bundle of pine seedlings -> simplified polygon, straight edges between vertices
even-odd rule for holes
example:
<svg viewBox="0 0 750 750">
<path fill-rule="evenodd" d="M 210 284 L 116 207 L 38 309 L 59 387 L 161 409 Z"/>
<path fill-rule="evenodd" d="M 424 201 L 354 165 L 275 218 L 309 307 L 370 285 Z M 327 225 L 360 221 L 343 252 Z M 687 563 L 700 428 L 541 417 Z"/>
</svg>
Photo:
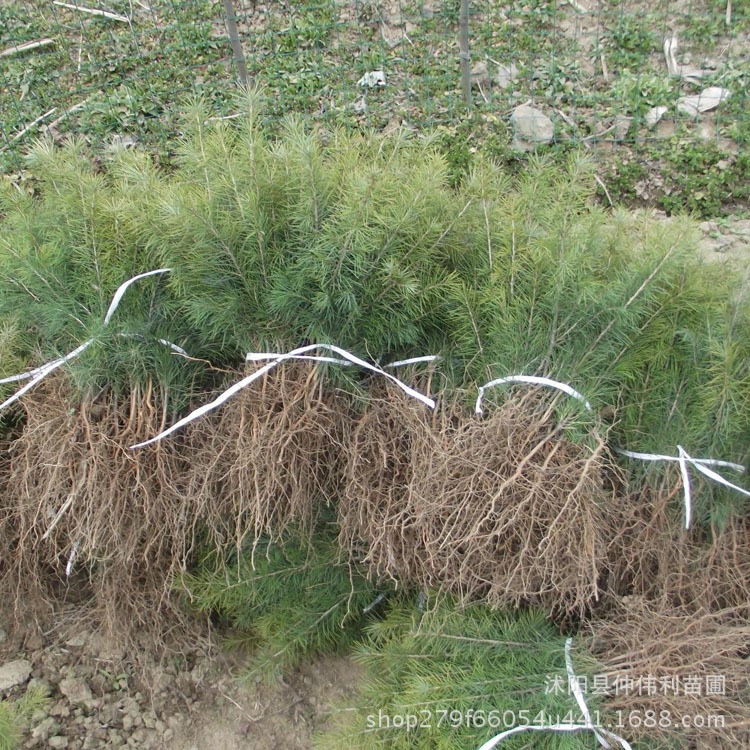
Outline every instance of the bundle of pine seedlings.
<svg viewBox="0 0 750 750">
<path fill-rule="evenodd" d="M 4 549 L 0 571 L 6 622 L 13 611 L 22 616 L 70 597 L 80 603 L 90 602 L 96 620 L 134 636 L 142 626 L 154 630 L 154 620 L 167 612 L 172 620 L 180 614 L 167 597 L 165 574 L 182 566 L 193 542 L 195 518 L 185 511 L 183 498 L 188 459 L 177 442 L 136 459 L 129 446 L 169 424 L 187 403 L 195 386 L 207 384 L 205 367 L 178 354 L 191 338 L 190 329 L 170 310 L 174 303 L 163 281 L 166 269 L 153 268 L 149 253 L 133 233 L 127 213 L 148 200 L 147 186 L 129 181 L 126 167 L 116 159 L 109 173 L 102 173 L 80 142 L 73 142 L 60 151 L 48 143 L 39 143 L 27 158 L 37 194 L 29 195 L 5 183 L 1 199 L 0 260 L 0 305 L 4 329 L 16 332 L 3 354 L 3 418 L 7 420 L 2 453 L 2 536 Z"/>
<path fill-rule="evenodd" d="M 287 531 L 297 525 L 312 539 L 322 518 L 333 518 L 343 558 L 363 562 L 372 582 L 452 594 L 462 604 L 541 609 L 568 628 L 595 613 L 604 621 L 622 596 L 640 595 L 678 606 L 673 566 L 632 551 L 670 533 L 685 537 L 686 577 L 726 529 L 747 519 L 740 477 L 731 476 L 738 492 L 700 471 L 690 457 L 747 465 L 750 430 L 750 329 L 731 273 L 697 262 L 692 224 L 607 213 L 592 204 L 594 177 L 585 159 L 534 160 L 515 178 L 480 156 L 457 185 L 436 145 L 428 136 L 313 132 L 291 119 L 276 138 L 264 131 L 256 97 L 248 98 L 243 118 L 214 122 L 198 103 L 187 110 L 175 169 L 163 172 L 139 151 L 121 152 L 97 163 L 79 143 L 59 149 L 40 142 L 28 158 L 38 189 L 31 197 L 6 186 L 0 207 L 0 324 L 12 333 L 13 370 L 2 360 L 8 393 L 25 392 L 2 407 L 11 424 L 3 454 L 1 586 L 25 607 L 33 593 L 48 605 L 73 592 L 89 599 L 99 620 L 126 631 L 171 628 L 180 612 L 172 580 L 209 551 L 230 566 L 249 545 L 255 560 L 266 539 L 282 545 Z M 395 369 L 388 365 L 428 355 L 439 358 Z M 690 529 L 682 531 L 686 500 L 691 501 Z M 639 590 L 657 571 L 653 591 Z M 294 361 L 281 357 L 302 347 Z"/>
</svg>

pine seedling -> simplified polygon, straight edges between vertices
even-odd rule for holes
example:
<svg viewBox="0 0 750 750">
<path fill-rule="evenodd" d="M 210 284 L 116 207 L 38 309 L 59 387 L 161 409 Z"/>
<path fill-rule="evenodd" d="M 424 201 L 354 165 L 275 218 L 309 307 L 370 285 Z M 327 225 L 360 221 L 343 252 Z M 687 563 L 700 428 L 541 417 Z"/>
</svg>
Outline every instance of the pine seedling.
<svg viewBox="0 0 750 750">
<path fill-rule="evenodd" d="M 503 614 L 478 603 L 462 609 L 449 597 L 419 597 L 393 603 L 382 620 L 373 621 L 367 628 L 367 638 L 358 646 L 354 657 L 367 668 L 356 710 L 342 712 L 341 726 L 317 738 L 316 747 L 327 750 L 349 747 L 366 748 L 455 750 L 479 746 L 494 735 L 517 724 L 554 723 L 556 719 L 576 724 L 580 710 L 569 690 L 565 662 L 565 641 L 538 612 L 525 611 Z M 596 739 L 582 735 L 570 736 L 536 732 L 507 740 L 502 747 L 527 747 L 574 750 L 596 747 Z M 596 668 L 592 660 L 575 652 L 577 677 L 585 679 Z M 589 710 L 595 710 L 597 703 L 588 696 Z M 407 727 L 407 716 L 416 719 Z"/>
<path fill-rule="evenodd" d="M 312 656 L 342 651 L 361 635 L 363 626 L 381 593 L 354 565 L 344 558 L 337 542 L 326 535 L 317 535 L 310 544 L 292 541 L 284 545 L 262 542 L 229 560 L 207 560 L 197 572 L 184 577 L 183 582 L 193 605 L 200 610 L 213 613 L 236 633 L 228 643 L 251 648 L 251 658 L 244 675 L 272 681 Z"/>
<path fill-rule="evenodd" d="M 96 343 L 69 366 L 79 391 L 95 391 L 105 386 L 124 393 L 133 385 L 147 386 L 152 380 L 171 388 L 177 405 L 198 370 L 163 342 L 188 345 L 189 331 L 173 313 L 167 287 L 159 276 L 141 280 L 125 295 L 108 326 L 103 322 L 115 290 L 130 277 L 153 269 L 153 259 L 128 228 L 127 217 L 146 196 L 133 188 L 134 178 L 124 178 L 125 165 L 109 174 L 97 173 L 80 143 L 74 142 L 62 150 L 40 140 L 28 156 L 29 169 L 40 180 L 40 198 L 17 194 L 8 187 L 0 199 L 0 210 L 4 215 L 0 237 L 0 317 L 6 326 L 11 321 L 23 321 L 23 357 L 35 366 L 66 354 L 91 338 Z M 145 163 L 133 156 L 132 163 Z"/>
<path fill-rule="evenodd" d="M 23 695 L 16 700 L 5 699 L 0 701 L 0 750 L 15 750 L 20 746 L 23 739 L 22 732 L 22 726 L 27 725 L 36 713 L 45 709 L 49 706 L 50 700 L 47 690 L 41 687 L 29 687 Z"/>
</svg>

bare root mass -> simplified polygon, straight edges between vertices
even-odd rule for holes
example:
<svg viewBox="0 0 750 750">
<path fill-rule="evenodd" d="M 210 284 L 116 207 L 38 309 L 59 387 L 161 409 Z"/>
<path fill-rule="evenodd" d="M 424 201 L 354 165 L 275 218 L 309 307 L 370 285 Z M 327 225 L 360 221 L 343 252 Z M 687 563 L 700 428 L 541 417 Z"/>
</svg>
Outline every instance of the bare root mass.
<svg viewBox="0 0 750 750">
<path fill-rule="evenodd" d="M 540 605 L 559 613 L 581 613 L 598 598 L 610 531 L 607 515 L 613 494 L 604 478 L 609 459 L 604 443 L 595 437 L 596 445 L 592 449 L 566 441 L 545 403 L 530 397 L 507 403 L 486 419 L 458 419 L 452 414 L 437 415 L 432 421 L 400 400 L 392 398 L 375 401 L 356 425 L 347 463 L 347 482 L 341 506 L 342 534 L 350 545 L 360 538 L 365 550 L 365 559 L 377 573 L 414 584 L 451 590 L 463 598 L 482 598 L 495 606 Z"/>
<path fill-rule="evenodd" d="M 603 618 L 590 621 L 592 651 L 603 661 L 611 684 L 620 685 L 609 694 L 606 706 L 623 714 L 643 717 L 648 710 L 680 722 L 685 716 L 689 726 L 678 729 L 699 748 L 747 747 L 750 742 L 750 521 L 739 518 L 709 540 L 705 532 L 685 532 L 668 508 L 674 490 L 631 498 L 629 521 L 623 524 L 624 535 L 617 538 L 611 554 L 620 553 L 620 566 L 613 565 L 613 580 L 625 595 L 613 596 Z M 640 727 L 651 738 L 657 733 L 672 734 L 673 727 Z"/>
<path fill-rule="evenodd" d="M 219 552 L 249 536 L 255 541 L 263 534 L 279 535 L 292 522 L 309 530 L 319 510 L 336 493 L 342 428 L 347 411 L 330 396 L 322 396 L 314 370 L 307 366 L 280 368 L 254 388 L 247 388 L 221 409 L 159 443 L 132 452 L 130 446 L 153 437 L 169 425 L 163 393 L 133 391 L 127 398 L 106 394 L 71 407 L 69 386 L 64 378 L 49 378 L 26 403 L 26 424 L 20 436 L 8 445 L 1 519 L 3 553 L 0 571 L 0 590 L 10 595 L 18 614 L 34 601 L 50 604 L 70 596 L 87 599 L 93 619 L 121 637 L 149 630 L 158 646 L 162 635 L 187 624 L 175 597 L 174 580 L 199 554 L 214 546 Z"/>
<path fill-rule="evenodd" d="M 306 364 L 288 363 L 274 369 L 263 379 L 244 389 L 209 418 L 193 423 L 187 495 L 199 510 L 199 516 L 209 519 L 207 542 L 219 552 L 228 545 L 240 547 L 246 537 L 254 543 L 263 536 L 278 539 L 290 525 L 307 532 L 311 531 L 322 509 L 334 503 L 339 490 L 342 444 L 348 428 L 349 408 L 346 400 L 323 389 L 319 369 Z"/>
<path fill-rule="evenodd" d="M 607 553 L 610 561 L 606 600 L 617 602 L 623 598 L 636 597 L 654 602 L 666 609 L 677 606 L 690 606 L 709 611 L 745 606 L 750 609 L 750 521 L 737 517 L 721 531 L 693 527 L 688 532 L 684 528 L 681 513 L 682 486 L 678 478 L 671 483 L 665 478 L 658 489 L 646 485 L 639 492 L 619 498 L 613 518 L 614 530 Z"/>
<path fill-rule="evenodd" d="M 118 634 L 134 635 L 143 629 L 153 630 L 162 617 L 162 630 L 180 623 L 179 612 L 168 596 L 170 574 L 185 563 L 190 549 L 194 520 L 184 498 L 184 483 L 188 461 L 178 442 L 166 443 L 136 454 L 128 446 L 155 435 L 166 424 L 164 394 L 148 389 L 121 398 L 108 394 L 71 406 L 69 385 L 63 377 L 49 377 L 25 403 L 26 425 L 20 436 L 8 445 L 3 504 L 3 535 L 9 549 L 0 569 L 0 589 L 20 614 L 33 602 L 51 602 L 67 597 L 89 600 L 95 618 Z"/>
<path fill-rule="evenodd" d="M 621 717 L 636 716 L 642 718 L 652 711 L 656 718 L 665 717 L 677 723 L 687 722 L 675 730 L 694 743 L 690 747 L 747 747 L 750 740 L 750 622 L 747 617 L 748 606 L 707 611 L 699 606 L 666 607 L 661 603 L 634 597 L 626 600 L 618 612 L 614 612 L 604 621 L 595 621 L 592 626 L 591 648 L 604 665 L 603 671 L 611 687 L 607 702 L 607 709 L 621 712 Z M 674 736 L 675 727 L 627 725 L 631 734 L 644 734 L 653 739 L 658 733 Z"/>
</svg>

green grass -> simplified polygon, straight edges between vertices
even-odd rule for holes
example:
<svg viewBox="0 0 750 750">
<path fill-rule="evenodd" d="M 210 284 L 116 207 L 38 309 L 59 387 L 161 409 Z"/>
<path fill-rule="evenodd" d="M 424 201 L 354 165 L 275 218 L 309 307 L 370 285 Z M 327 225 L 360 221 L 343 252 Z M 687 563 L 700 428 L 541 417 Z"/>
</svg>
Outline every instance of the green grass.
<svg viewBox="0 0 750 750">
<path fill-rule="evenodd" d="M 626 1 L 605 3 L 596 17 L 577 14 L 571 6 L 545 0 L 505 3 L 473 2 L 471 8 L 472 62 L 486 60 L 491 77 L 500 65 L 515 64 L 519 74 L 509 90 L 486 84 L 473 90 L 473 113 L 468 117 L 461 100 L 457 40 L 458 0 L 434 2 L 430 13 L 419 0 L 404 0 L 397 4 L 314 0 L 299 5 L 238 6 L 238 18 L 250 74 L 265 88 L 268 118 L 275 122 L 291 111 L 326 125 L 382 128 L 402 122 L 416 128 L 440 128 L 443 134 L 457 133 L 457 145 L 444 138 L 450 160 L 469 166 L 469 153 L 484 148 L 508 167 L 518 158 L 508 150 L 512 136 L 508 118 L 516 105 L 531 99 L 556 121 L 559 142 L 553 148 L 611 138 L 610 125 L 617 114 L 636 118 L 624 141 L 616 144 L 623 161 L 649 153 L 650 133 L 641 119 L 652 106 L 673 107 L 678 97 L 697 89 L 668 76 L 661 49 L 663 35 L 673 29 L 681 36 L 680 55 L 687 54 L 695 66 L 712 57 L 718 65 L 705 84 L 726 86 L 735 93 L 718 111 L 715 135 L 742 148 L 750 141 L 750 117 L 746 92 L 750 83 L 750 64 L 737 50 L 750 30 L 750 11 L 738 2 L 729 28 L 724 21 L 725 2 L 695 0 L 682 16 L 656 6 L 643 15 Z M 44 0 L 7 0 L 0 5 L 1 48 L 46 37 L 55 40 L 52 45 L 1 59 L 0 77 L 0 171 L 16 175 L 22 168 L 21 151 L 46 125 L 56 123 L 52 135 L 81 134 L 97 149 L 138 140 L 166 164 L 173 158 L 172 143 L 181 128 L 175 114 L 187 95 L 201 94 L 219 116 L 231 114 L 235 73 L 219 0 L 153 0 L 143 4 L 112 0 L 107 9 L 133 17 L 131 25 L 54 6 Z M 662 192 L 669 210 L 723 211 L 736 205 L 735 190 L 717 202 L 718 188 L 709 187 L 710 199 L 681 203 Z M 356 83 L 366 71 L 383 68 L 389 81 L 383 90 L 361 90 Z M 665 148 L 680 149 L 695 138 L 697 123 L 681 118 L 681 129 Z M 691 166 L 686 182 L 702 183 L 700 159 Z M 625 202 L 635 190 L 633 182 L 614 192 Z M 648 167 L 652 185 L 659 182 L 654 159 Z M 11 139 L 55 108 L 21 138 Z M 394 36 L 388 44 L 382 35 L 383 25 Z M 671 195 L 691 192 L 691 184 Z"/>
</svg>

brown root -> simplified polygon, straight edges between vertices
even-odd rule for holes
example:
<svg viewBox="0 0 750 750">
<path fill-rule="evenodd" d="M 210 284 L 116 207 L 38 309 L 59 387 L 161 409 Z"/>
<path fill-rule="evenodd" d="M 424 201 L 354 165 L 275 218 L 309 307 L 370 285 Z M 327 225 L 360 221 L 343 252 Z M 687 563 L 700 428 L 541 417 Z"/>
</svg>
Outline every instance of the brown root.
<svg viewBox="0 0 750 750">
<path fill-rule="evenodd" d="M 750 670 L 747 663 L 750 650 L 750 625 L 747 618 L 747 606 L 708 611 L 696 606 L 666 607 L 661 604 L 638 597 L 630 597 L 604 621 L 594 621 L 591 625 L 590 648 L 603 664 L 610 691 L 605 706 L 618 713 L 627 723 L 630 715 L 642 720 L 650 711 L 655 718 L 666 717 L 677 723 L 685 717 L 688 726 L 660 726 L 626 723 L 630 736 L 667 737 L 679 733 L 698 747 L 746 747 L 750 736 Z"/>
<path fill-rule="evenodd" d="M 25 615 L 34 601 L 49 614 L 62 602 L 74 601 L 113 636 L 134 640 L 147 631 L 156 650 L 164 644 L 162 636 L 191 627 L 176 594 L 174 579 L 209 548 L 221 553 L 249 537 L 254 543 L 263 535 L 278 538 L 291 524 L 310 532 L 320 512 L 337 493 L 342 440 L 349 409 L 344 399 L 322 392 L 316 368 L 293 363 L 279 367 L 264 379 L 236 395 L 229 403 L 165 440 L 133 452 L 129 446 L 150 439 L 168 426 L 166 394 L 148 389 L 122 397 L 106 392 L 71 406 L 70 395 L 73 391 L 64 376 L 50 377 L 24 402 L 26 425 L 2 454 L 4 491 L 0 514 L 0 591 L 15 616 Z"/>
<path fill-rule="evenodd" d="M 624 503 L 622 529 L 611 545 L 612 575 L 607 598 L 609 606 L 588 624 L 592 652 L 603 662 L 611 683 L 635 687 L 611 690 L 605 705 L 623 717 L 644 718 L 646 711 L 678 721 L 685 717 L 690 727 L 628 726 L 635 735 L 664 735 L 665 743 L 676 731 L 699 748 L 745 747 L 750 739 L 750 520 L 738 518 L 710 540 L 700 530 L 683 530 L 672 498 L 679 486 L 657 492 L 646 492 Z M 653 694 L 643 689 L 643 680 L 654 676 L 661 681 Z M 719 680 L 720 690 L 708 695 L 706 686 Z"/>
<path fill-rule="evenodd" d="M 344 399 L 323 390 L 319 369 L 304 363 L 288 363 L 274 369 L 264 378 L 244 389 L 225 405 L 208 417 L 193 424 L 187 495 L 198 508 L 198 517 L 208 519 L 205 541 L 219 552 L 228 546 L 240 547 L 246 538 L 255 543 L 262 537 L 279 539 L 291 525 L 306 534 L 312 530 L 321 512 L 335 501 L 339 486 L 342 445 L 348 426 L 348 404 Z"/>
<path fill-rule="evenodd" d="M 62 376 L 48 378 L 24 404 L 27 422 L 21 434 L 8 445 L 2 518 L 9 553 L 0 572 L 0 589 L 18 615 L 28 610 L 30 601 L 50 605 L 63 600 L 87 603 L 96 620 L 116 635 L 133 635 L 144 629 L 161 630 L 155 624 L 168 621 L 171 628 L 185 622 L 170 596 L 170 576 L 186 564 L 190 548 L 192 520 L 184 502 L 184 479 L 188 462 L 176 441 L 136 454 L 128 446 L 154 435 L 166 425 L 165 394 L 148 389 L 121 398 L 108 394 L 70 406 L 68 382 Z"/>
<path fill-rule="evenodd" d="M 553 422 L 551 409 L 536 397 L 507 402 L 488 419 L 459 419 L 447 412 L 430 418 L 402 400 L 391 398 L 374 400 L 357 425 L 349 452 L 346 483 L 341 508 L 342 533 L 349 546 L 361 539 L 367 561 L 377 573 L 420 586 L 445 588 L 464 598 L 480 597 L 494 606 L 539 605 L 560 613 L 582 613 L 599 597 L 600 578 L 606 567 L 609 527 L 607 512 L 614 495 L 603 478 L 609 455 L 601 439 L 592 450 L 567 441 Z"/>
<path fill-rule="evenodd" d="M 717 611 L 750 603 L 750 522 L 737 517 L 721 532 L 694 527 L 688 531 L 683 528 L 679 499 L 683 496 L 680 481 L 664 481 L 658 490 L 647 485 L 639 493 L 619 499 L 608 554 L 610 561 L 607 585 L 607 600 L 619 601 L 623 597 L 636 597 L 659 603 L 663 608 L 691 606 L 707 611 Z"/>
</svg>

